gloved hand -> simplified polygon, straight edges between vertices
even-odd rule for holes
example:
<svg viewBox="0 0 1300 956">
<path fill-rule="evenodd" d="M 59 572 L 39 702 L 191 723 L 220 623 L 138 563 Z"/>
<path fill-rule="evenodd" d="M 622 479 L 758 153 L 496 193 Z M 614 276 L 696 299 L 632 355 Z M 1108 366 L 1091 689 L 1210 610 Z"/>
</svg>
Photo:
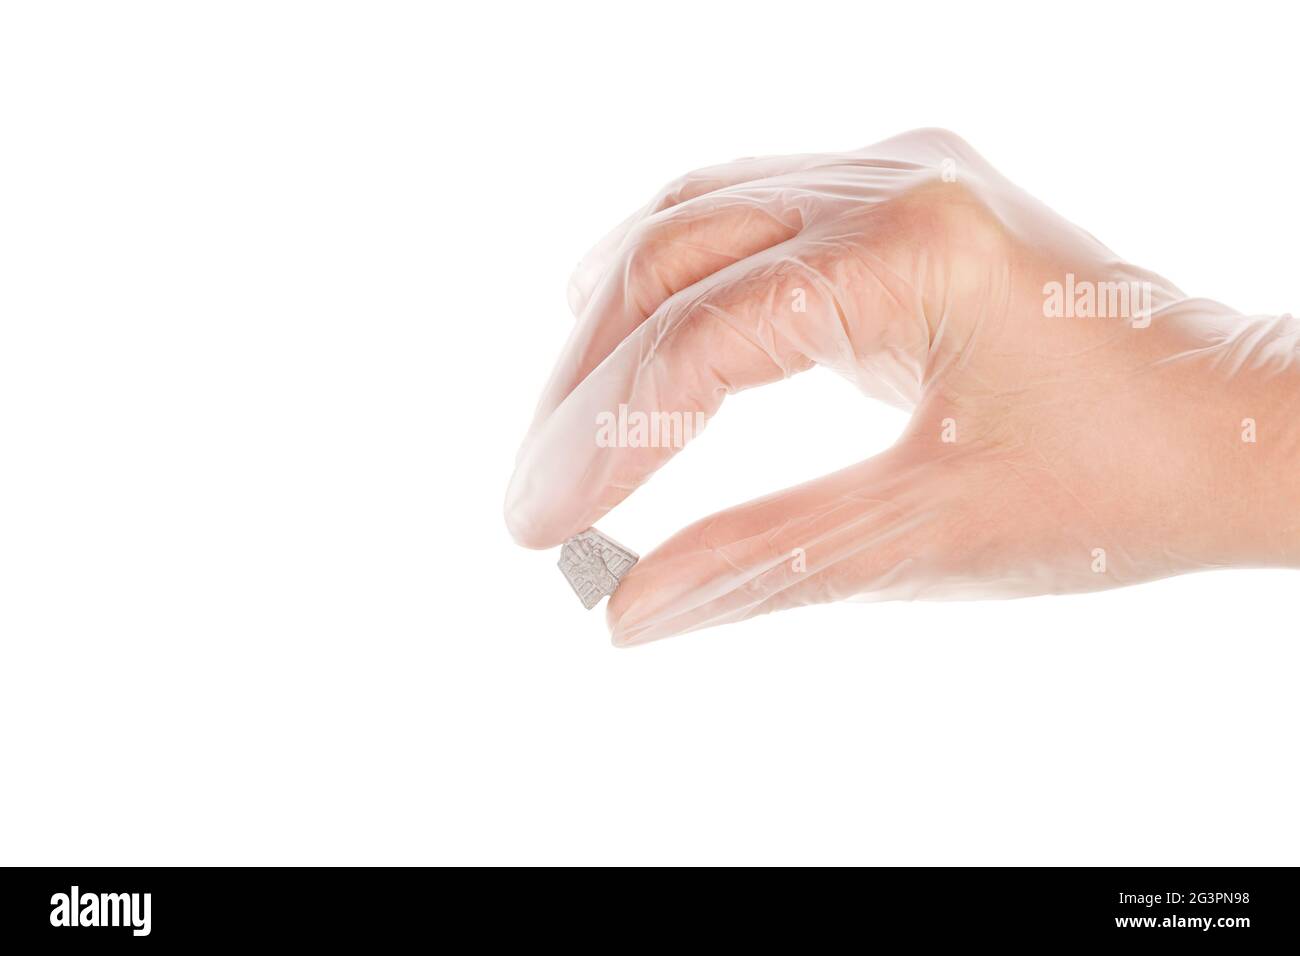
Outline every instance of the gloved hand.
<svg viewBox="0 0 1300 956">
<path fill-rule="evenodd" d="M 582 263 L 569 289 L 578 322 L 543 395 L 508 491 L 505 517 L 518 542 L 549 548 L 597 522 L 677 451 L 672 442 L 600 442 L 597 427 L 619 413 L 715 413 L 726 395 L 823 364 L 852 379 L 868 394 L 912 411 L 911 421 L 895 447 L 852 467 L 702 519 L 673 536 L 634 567 L 608 604 L 614 642 L 635 643 L 789 607 L 841 599 L 1006 597 L 1103 589 L 1206 568 L 1298 565 L 1300 522 L 1300 326 L 1289 317 L 1244 317 L 1215 302 L 1187 298 L 1167 280 L 1129 264 L 1002 178 L 962 140 L 944 131 L 921 129 L 857 152 L 745 160 L 683 176 L 601 242 Z"/>
</svg>

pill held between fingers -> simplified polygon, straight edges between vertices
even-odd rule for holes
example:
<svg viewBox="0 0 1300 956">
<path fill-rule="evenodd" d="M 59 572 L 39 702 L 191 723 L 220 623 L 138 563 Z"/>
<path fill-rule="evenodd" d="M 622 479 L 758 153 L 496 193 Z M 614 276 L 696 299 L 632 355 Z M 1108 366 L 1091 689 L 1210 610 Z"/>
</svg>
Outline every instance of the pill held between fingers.
<svg viewBox="0 0 1300 956">
<path fill-rule="evenodd" d="M 620 581 L 639 559 L 637 554 L 592 527 L 567 540 L 561 547 L 561 554 L 557 565 L 586 609 L 590 610 L 604 597 L 613 594 Z"/>
</svg>

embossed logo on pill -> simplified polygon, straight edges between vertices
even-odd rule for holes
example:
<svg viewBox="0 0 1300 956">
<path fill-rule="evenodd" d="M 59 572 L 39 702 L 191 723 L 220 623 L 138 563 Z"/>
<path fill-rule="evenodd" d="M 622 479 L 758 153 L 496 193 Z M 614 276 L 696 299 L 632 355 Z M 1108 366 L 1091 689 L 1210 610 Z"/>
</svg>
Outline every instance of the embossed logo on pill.
<svg viewBox="0 0 1300 956">
<path fill-rule="evenodd" d="M 592 528 L 569 539 L 563 544 L 558 566 L 585 607 L 589 610 L 604 596 L 612 595 L 623 577 L 639 559 L 635 553 Z"/>
</svg>

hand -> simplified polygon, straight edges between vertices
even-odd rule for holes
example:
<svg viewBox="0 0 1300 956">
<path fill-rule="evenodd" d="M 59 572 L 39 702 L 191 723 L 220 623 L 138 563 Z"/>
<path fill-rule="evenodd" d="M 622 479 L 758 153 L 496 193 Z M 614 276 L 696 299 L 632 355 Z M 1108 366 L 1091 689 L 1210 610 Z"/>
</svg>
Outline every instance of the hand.
<svg viewBox="0 0 1300 956">
<path fill-rule="evenodd" d="M 841 599 L 1004 597 L 1095 590 L 1221 566 L 1297 566 L 1300 505 L 1297 355 L 1300 327 L 1289 316 L 1245 318 L 1211 301 L 1188 299 L 1166 279 L 1132 266 L 1005 180 L 963 141 L 944 131 L 922 129 L 852 153 L 745 160 L 684 176 L 599 244 L 582 264 L 569 289 L 579 320 L 543 395 L 507 494 L 507 524 L 521 545 L 549 548 L 597 522 L 677 452 L 674 442 L 598 441 L 598 423 L 652 412 L 713 415 L 727 394 L 823 365 L 849 377 L 868 394 L 913 412 L 897 445 L 855 466 L 703 519 L 674 535 L 633 569 L 608 604 L 615 643 L 635 643 L 784 608 Z"/>
</svg>

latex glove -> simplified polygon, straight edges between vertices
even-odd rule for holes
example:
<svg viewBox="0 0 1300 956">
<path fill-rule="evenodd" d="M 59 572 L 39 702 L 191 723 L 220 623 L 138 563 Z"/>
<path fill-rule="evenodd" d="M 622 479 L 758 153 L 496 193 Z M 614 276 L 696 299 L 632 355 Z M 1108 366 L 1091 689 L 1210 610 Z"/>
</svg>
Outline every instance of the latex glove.
<svg viewBox="0 0 1300 956">
<path fill-rule="evenodd" d="M 569 290 L 579 321 L 545 390 L 507 494 L 506 522 L 521 545 L 549 548 L 599 521 L 678 450 L 672 447 L 604 447 L 595 439 L 601 412 L 715 412 L 727 394 L 824 364 L 849 377 L 868 394 L 913 411 L 897 445 L 856 466 L 705 518 L 677 533 L 635 566 L 608 604 L 614 642 L 633 643 L 794 606 L 850 598 L 963 598 L 1088 591 L 1212 567 L 1297 565 L 1300 549 L 1298 326 L 1290 317 L 1243 317 L 1214 302 L 1190 299 L 1159 276 L 1132 266 L 1002 178 L 962 140 L 942 130 L 919 130 L 857 152 L 743 161 L 683 176 L 599 245 L 582 264 Z M 1112 283 L 1137 283 L 1127 307 Z"/>
</svg>

